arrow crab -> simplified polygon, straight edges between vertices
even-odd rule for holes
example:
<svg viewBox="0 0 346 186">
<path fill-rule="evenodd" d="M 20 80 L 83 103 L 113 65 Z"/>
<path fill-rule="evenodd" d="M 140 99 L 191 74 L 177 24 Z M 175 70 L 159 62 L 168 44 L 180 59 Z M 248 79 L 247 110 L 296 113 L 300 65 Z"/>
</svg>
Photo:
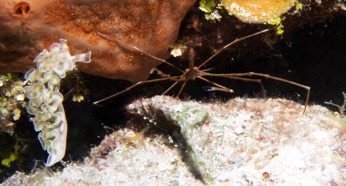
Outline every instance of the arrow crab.
<svg viewBox="0 0 346 186">
<path fill-rule="evenodd" d="M 163 72 L 157 68 L 154 68 L 152 71 L 160 76 L 160 78 L 146 80 L 138 82 L 128 87 L 121 91 L 104 98 L 100 100 L 94 102 L 95 105 L 127 92 L 136 87 L 145 84 L 164 81 L 170 81 L 174 82 L 167 90 L 162 93 L 163 95 L 168 93 L 174 87 L 180 83 L 183 83 L 177 95 L 175 96 L 179 97 L 188 82 L 191 80 L 199 79 L 206 82 L 212 86 L 207 86 L 203 87 L 204 90 L 210 92 L 215 91 L 219 91 L 233 93 L 234 90 L 222 85 L 208 79 L 208 77 L 215 77 L 226 78 L 236 80 L 259 83 L 261 86 L 263 92 L 264 89 L 262 83 L 262 79 L 270 79 L 278 81 L 305 89 L 307 91 L 305 101 L 305 105 L 304 112 L 305 112 L 309 101 L 310 93 L 310 87 L 299 83 L 282 78 L 274 76 L 267 74 L 254 72 L 236 73 L 214 73 L 208 72 L 212 69 L 202 69 L 210 62 L 219 54 L 229 47 L 239 42 L 252 37 L 268 32 L 271 29 L 266 29 L 240 38 L 238 38 L 224 46 L 218 50 L 211 56 L 201 64 L 195 67 L 194 61 L 195 53 L 192 47 L 189 51 L 189 66 L 187 69 L 183 70 L 178 67 L 167 61 L 150 54 L 135 46 L 133 46 L 121 41 L 116 41 L 121 45 L 128 47 L 144 55 L 148 56 L 157 60 L 175 69 L 180 72 L 180 75 L 174 75 L 172 76 Z M 112 39 L 109 36 L 103 35 L 102 36 L 108 39 Z"/>
</svg>

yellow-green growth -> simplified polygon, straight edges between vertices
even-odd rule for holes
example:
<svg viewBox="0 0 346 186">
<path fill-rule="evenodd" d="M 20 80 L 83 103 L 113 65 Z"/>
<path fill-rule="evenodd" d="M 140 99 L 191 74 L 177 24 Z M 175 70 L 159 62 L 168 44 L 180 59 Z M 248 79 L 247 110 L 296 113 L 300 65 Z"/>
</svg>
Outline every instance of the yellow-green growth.
<svg viewBox="0 0 346 186">
<path fill-rule="evenodd" d="M 204 1 L 200 1 L 199 9 L 204 12 L 205 12 L 205 19 L 208 20 L 214 21 L 216 20 L 220 21 L 220 20 L 222 17 L 219 13 L 218 9 L 221 9 L 221 5 L 216 4 L 213 0 L 202 0 Z"/>
<path fill-rule="evenodd" d="M 215 8 L 216 4 L 215 2 L 207 0 L 204 0 L 200 2 L 200 4 L 199 9 L 202 10 L 202 11 L 207 13 L 211 13 L 214 8 Z"/>
<path fill-rule="evenodd" d="M 283 28 L 285 27 L 282 25 L 282 21 L 284 18 L 282 19 L 279 17 L 276 18 L 268 22 L 270 25 L 276 26 L 276 28 L 277 32 L 276 32 L 278 35 L 282 35 L 284 32 Z"/>
<path fill-rule="evenodd" d="M 142 145 L 144 145 L 143 139 L 144 137 L 145 132 L 151 128 L 151 125 L 150 124 L 147 126 L 141 131 L 137 134 L 133 136 L 126 136 L 122 138 L 123 141 L 128 142 L 133 142 L 140 141 L 138 142 Z"/>
<path fill-rule="evenodd" d="M 14 129 L 15 125 L 15 121 L 19 120 L 21 114 L 22 104 L 24 99 L 23 86 L 22 80 L 17 76 L 10 73 L 6 74 L 0 74 L 0 132 L 5 132 L 11 134 L 13 134 Z"/>
<path fill-rule="evenodd" d="M 0 73 L 0 87 L 4 86 L 4 84 L 7 84 L 5 83 L 9 81 L 13 78 L 12 77 L 11 73 L 9 73 L 5 75 L 1 75 Z"/>
<path fill-rule="evenodd" d="M 11 136 L 8 136 L 8 134 L 2 134 L 0 137 L 0 144 L 1 148 L 0 155 L 1 165 L 8 167 L 10 167 L 13 162 L 18 159 L 18 155 L 23 148 L 24 147 L 20 145 L 20 139 L 17 138 L 19 137 L 15 135 Z"/>
<path fill-rule="evenodd" d="M 5 159 L 4 158 L 1 162 L 1 164 L 5 166 L 10 167 L 10 164 L 17 159 L 17 154 L 13 153 L 11 153 L 9 157 Z"/>
<path fill-rule="evenodd" d="M 303 6 L 302 4 L 297 1 L 296 4 L 295 8 L 297 9 L 295 10 L 302 10 Z"/>
<path fill-rule="evenodd" d="M 17 108 L 13 111 L 13 120 L 15 121 L 19 120 L 21 112 L 21 110 Z"/>
</svg>

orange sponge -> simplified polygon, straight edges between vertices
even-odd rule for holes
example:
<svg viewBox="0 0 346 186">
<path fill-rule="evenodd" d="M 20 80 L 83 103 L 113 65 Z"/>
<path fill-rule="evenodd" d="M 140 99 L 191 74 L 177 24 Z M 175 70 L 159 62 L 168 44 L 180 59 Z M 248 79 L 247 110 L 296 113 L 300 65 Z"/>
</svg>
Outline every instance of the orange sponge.
<svg viewBox="0 0 346 186">
<path fill-rule="evenodd" d="M 235 16 L 244 22 L 251 23 L 265 23 L 283 14 L 289 10 L 295 4 L 296 0 L 222 0 L 223 5 L 230 14 Z"/>
<path fill-rule="evenodd" d="M 114 79 L 123 79 L 134 82 L 146 79 L 152 68 L 161 63 L 156 60 L 142 55 L 136 51 L 117 42 L 122 41 L 142 49 L 146 52 L 161 58 L 169 57 L 168 49 L 176 40 L 181 22 L 187 12 L 196 0 L 183 0 L 179 1 L 173 0 L 105 0 L 99 1 L 93 0 L 5 0 L 0 5 L 0 45 L 0 72 L 24 72 L 33 67 L 32 61 L 42 48 L 48 48 L 50 44 L 60 38 L 65 38 L 69 41 L 71 54 L 90 50 L 93 54 L 93 62 L 87 65 L 81 64 L 77 66 L 79 70 L 91 74 Z"/>
</svg>

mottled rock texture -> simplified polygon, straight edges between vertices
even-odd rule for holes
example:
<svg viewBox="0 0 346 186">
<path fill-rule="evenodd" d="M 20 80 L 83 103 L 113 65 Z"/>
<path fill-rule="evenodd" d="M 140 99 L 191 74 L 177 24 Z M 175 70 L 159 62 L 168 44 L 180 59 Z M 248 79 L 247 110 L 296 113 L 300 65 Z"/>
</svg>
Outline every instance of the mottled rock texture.
<svg viewBox="0 0 346 186">
<path fill-rule="evenodd" d="M 92 149 L 89 157 L 81 163 L 69 163 L 62 171 L 50 173 L 46 170 L 39 170 L 29 175 L 18 172 L 6 181 L 4 185 L 144 185 L 288 185 L 342 185 L 346 182 L 345 159 L 345 129 L 338 115 L 334 115 L 323 106 L 309 106 L 307 112 L 303 115 L 304 106 L 295 102 L 283 99 L 252 99 L 236 98 L 224 103 L 220 102 L 208 103 L 192 101 L 182 101 L 166 96 L 156 96 L 148 99 L 139 99 L 131 104 L 126 108 L 135 116 L 125 128 L 119 129 L 107 136 L 99 146 Z M 146 125 L 153 125 L 143 137 L 139 131 Z M 138 140 L 123 140 L 136 135 Z"/>
</svg>

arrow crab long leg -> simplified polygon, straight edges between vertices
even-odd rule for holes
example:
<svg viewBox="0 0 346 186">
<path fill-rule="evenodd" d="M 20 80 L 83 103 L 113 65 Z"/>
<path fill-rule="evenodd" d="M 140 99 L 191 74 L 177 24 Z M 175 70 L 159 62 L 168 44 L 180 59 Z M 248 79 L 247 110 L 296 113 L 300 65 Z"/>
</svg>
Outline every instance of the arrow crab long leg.
<svg viewBox="0 0 346 186">
<path fill-rule="evenodd" d="M 194 51 L 191 47 L 190 52 L 189 68 L 183 70 L 174 65 L 167 61 L 147 53 L 135 46 L 133 46 L 121 41 L 116 41 L 122 44 L 146 55 L 160 61 L 165 64 L 170 66 L 179 71 L 182 75 L 171 76 L 163 72 L 156 68 L 152 70 L 162 77 L 160 78 L 142 81 L 138 82 L 127 88 L 110 96 L 94 102 L 94 104 L 98 104 L 109 99 L 124 93 L 140 85 L 157 82 L 169 80 L 174 82 L 163 94 L 167 93 L 174 87 L 181 82 L 184 83 L 177 94 L 178 98 L 181 93 L 186 85 L 188 81 L 192 80 L 199 79 L 214 86 L 208 87 L 204 87 L 205 90 L 210 91 L 222 91 L 231 93 L 234 92 L 233 90 L 217 83 L 207 79 L 206 77 L 219 77 L 258 83 L 261 84 L 262 90 L 264 90 L 261 79 L 257 78 L 263 78 L 270 79 L 293 85 L 307 90 L 304 112 L 305 113 L 309 101 L 310 93 L 310 87 L 302 84 L 278 77 L 273 76 L 266 74 L 253 72 L 239 73 L 227 73 L 221 74 L 206 72 L 210 69 L 201 69 L 213 59 L 227 48 L 239 42 L 252 37 L 265 33 L 269 31 L 269 28 L 261 31 L 236 39 L 223 47 L 216 52 L 199 66 L 194 66 Z M 109 37 L 107 36 L 101 35 L 104 37 Z"/>
</svg>

